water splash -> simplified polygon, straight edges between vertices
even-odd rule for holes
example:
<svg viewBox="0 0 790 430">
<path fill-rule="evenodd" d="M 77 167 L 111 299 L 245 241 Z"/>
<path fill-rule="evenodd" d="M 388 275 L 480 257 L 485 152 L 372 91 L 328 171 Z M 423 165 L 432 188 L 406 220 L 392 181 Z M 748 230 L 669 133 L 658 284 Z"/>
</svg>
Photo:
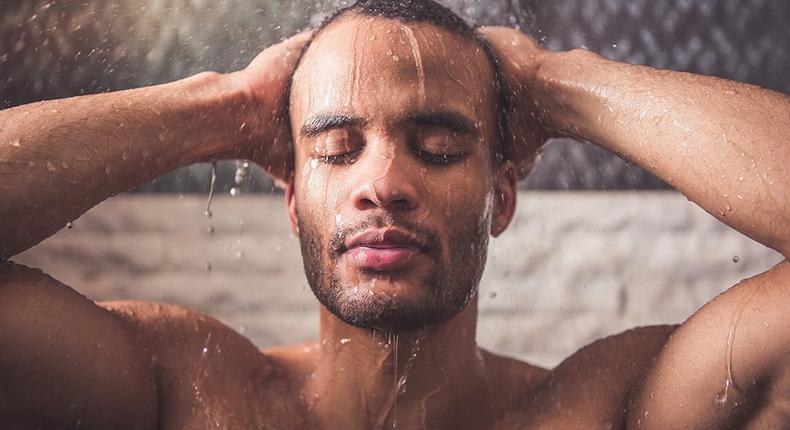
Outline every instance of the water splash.
<svg viewBox="0 0 790 430">
<path fill-rule="evenodd" d="M 248 186 L 252 176 L 252 170 L 250 162 L 247 160 L 236 160 L 236 171 L 234 177 L 234 181 L 235 185 L 230 191 L 231 195 L 234 196 L 241 194 L 242 190 L 245 190 L 250 187 Z"/>
</svg>

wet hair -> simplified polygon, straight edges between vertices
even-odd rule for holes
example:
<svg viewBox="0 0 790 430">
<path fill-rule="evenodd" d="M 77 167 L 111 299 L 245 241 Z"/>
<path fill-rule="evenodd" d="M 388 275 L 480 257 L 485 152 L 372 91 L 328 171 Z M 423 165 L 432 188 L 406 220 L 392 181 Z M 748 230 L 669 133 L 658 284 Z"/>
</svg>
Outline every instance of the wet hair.
<svg viewBox="0 0 790 430">
<path fill-rule="evenodd" d="M 496 115 L 496 137 L 498 141 L 492 148 L 493 159 L 497 164 L 505 158 L 507 141 L 507 99 L 504 91 L 503 76 L 501 68 L 492 48 L 486 39 L 471 25 L 458 15 L 446 7 L 432 0 L 359 0 L 351 5 L 338 10 L 324 20 L 303 48 L 300 54 L 299 64 L 307 51 L 312 41 L 330 24 L 347 15 L 352 14 L 359 16 L 389 19 L 399 21 L 403 23 L 427 23 L 438 27 L 472 42 L 480 48 L 486 57 L 494 77 L 494 91 Z M 289 103 L 292 79 L 288 85 L 286 103 Z"/>
</svg>

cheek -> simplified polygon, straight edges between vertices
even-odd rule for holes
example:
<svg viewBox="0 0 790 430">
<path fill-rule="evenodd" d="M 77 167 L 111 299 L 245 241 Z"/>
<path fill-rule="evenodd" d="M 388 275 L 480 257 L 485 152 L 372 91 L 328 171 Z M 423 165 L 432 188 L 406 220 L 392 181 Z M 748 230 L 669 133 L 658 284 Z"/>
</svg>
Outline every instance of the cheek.
<svg viewBox="0 0 790 430">
<path fill-rule="evenodd" d="M 339 197 L 341 186 L 337 181 L 343 177 L 334 169 L 328 168 L 317 160 L 303 157 L 303 161 L 297 160 L 298 172 L 295 178 L 297 209 L 301 212 L 307 212 L 318 222 L 325 223 L 329 221 L 329 215 L 339 214 L 341 203 Z"/>
<path fill-rule="evenodd" d="M 452 228 L 454 222 L 462 220 L 468 222 L 473 218 L 477 218 L 480 222 L 490 216 L 493 200 L 492 182 L 486 161 L 481 160 L 482 156 L 460 162 L 457 167 L 443 174 L 434 175 L 431 179 L 430 190 L 432 211 L 436 211 L 440 219 L 447 223 L 448 228 Z"/>
</svg>

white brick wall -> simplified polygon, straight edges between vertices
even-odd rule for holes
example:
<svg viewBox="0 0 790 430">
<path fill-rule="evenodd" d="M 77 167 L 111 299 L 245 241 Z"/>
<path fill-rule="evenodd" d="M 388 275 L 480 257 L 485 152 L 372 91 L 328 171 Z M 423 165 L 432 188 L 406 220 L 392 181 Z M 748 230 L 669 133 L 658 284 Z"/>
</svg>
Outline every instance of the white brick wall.
<svg viewBox="0 0 790 430">
<path fill-rule="evenodd" d="M 481 287 L 478 341 L 485 347 L 550 367 L 591 340 L 639 325 L 681 322 L 709 299 L 741 279 L 763 271 L 780 261 L 782 256 L 724 226 L 676 192 L 554 192 L 521 192 L 518 212 L 509 230 L 491 243 L 488 266 Z M 298 241 L 290 233 L 281 196 L 218 197 L 214 202 L 212 220 L 204 217 L 205 198 L 199 197 L 124 195 L 105 202 L 50 239 L 13 260 L 41 268 L 95 300 L 149 300 L 183 304 L 210 313 L 263 346 L 313 339 L 317 332 L 317 304 L 304 279 Z"/>
</svg>

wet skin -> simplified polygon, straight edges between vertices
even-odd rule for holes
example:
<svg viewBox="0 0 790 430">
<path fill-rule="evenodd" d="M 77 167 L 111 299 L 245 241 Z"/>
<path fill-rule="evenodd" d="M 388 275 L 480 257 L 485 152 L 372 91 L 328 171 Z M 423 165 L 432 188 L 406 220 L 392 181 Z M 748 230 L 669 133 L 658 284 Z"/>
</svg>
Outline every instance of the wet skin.
<svg viewBox="0 0 790 430">
<path fill-rule="evenodd" d="M 278 108 L 304 35 L 265 51 L 245 70 L 229 75 L 203 75 L 159 87 L 35 104 L 0 112 L 0 142 L 13 142 L 0 147 L 0 173 L 14 180 L 0 183 L 5 223 L 0 228 L 0 256 L 10 256 L 31 246 L 105 198 L 191 161 L 237 156 L 253 158 L 287 185 L 286 200 L 292 225 L 303 240 L 313 239 L 317 288 L 333 286 L 339 309 L 321 308 L 321 337 L 314 343 L 259 351 L 239 333 L 206 316 L 173 306 L 139 303 L 103 303 L 98 305 L 41 272 L 8 262 L 0 265 L 0 409 L 2 428 L 249 428 L 306 429 L 431 428 L 435 429 L 786 428 L 789 314 L 780 305 L 789 301 L 790 267 L 787 262 L 735 286 L 703 307 L 681 326 L 641 328 L 595 342 L 550 371 L 486 352 L 475 346 L 476 282 L 453 277 L 481 261 L 487 234 L 502 234 L 514 213 L 516 172 L 524 173 L 546 136 L 570 135 L 594 142 L 652 170 L 722 221 L 787 256 L 790 248 L 787 145 L 790 104 L 786 96 L 738 83 L 614 63 L 585 52 L 547 53 L 518 31 L 486 29 L 506 72 L 515 108 L 510 113 L 516 144 L 509 149 L 510 163 L 492 163 L 493 122 L 490 71 L 476 46 L 432 26 L 347 16 L 318 36 L 295 76 L 290 108 L 296 156 L 291 161 L 283 145 L 287 122 Z M 411 317 L 440 316 L 425 328 L 392 331 L 399 323 L 376 309 L 398 309 Z M 434 301 L 434 308 L 419 308 L 434 297 L 432 278 L 463 300 Z M 380 329 L 360 328 L 339 318 L 370 311 L 366 321 Z M 735 386 L 724 405 L 715 402 L 730 377 Z M 721 176 L 721 171 L 743 171 L 744 181 Z M 479 244 L 476 254 L 467 254 L 457 243 Z M 736 313 L 740 320 L 733 342 L 731 321 Z M 391 224 L 402 226 L 400 236 L 386 229 Z M 41 190 L 41 199 L 31 198 L 30 189 Z M 739 115 L 722 108 L 734 105 Z"/>
</svg>

